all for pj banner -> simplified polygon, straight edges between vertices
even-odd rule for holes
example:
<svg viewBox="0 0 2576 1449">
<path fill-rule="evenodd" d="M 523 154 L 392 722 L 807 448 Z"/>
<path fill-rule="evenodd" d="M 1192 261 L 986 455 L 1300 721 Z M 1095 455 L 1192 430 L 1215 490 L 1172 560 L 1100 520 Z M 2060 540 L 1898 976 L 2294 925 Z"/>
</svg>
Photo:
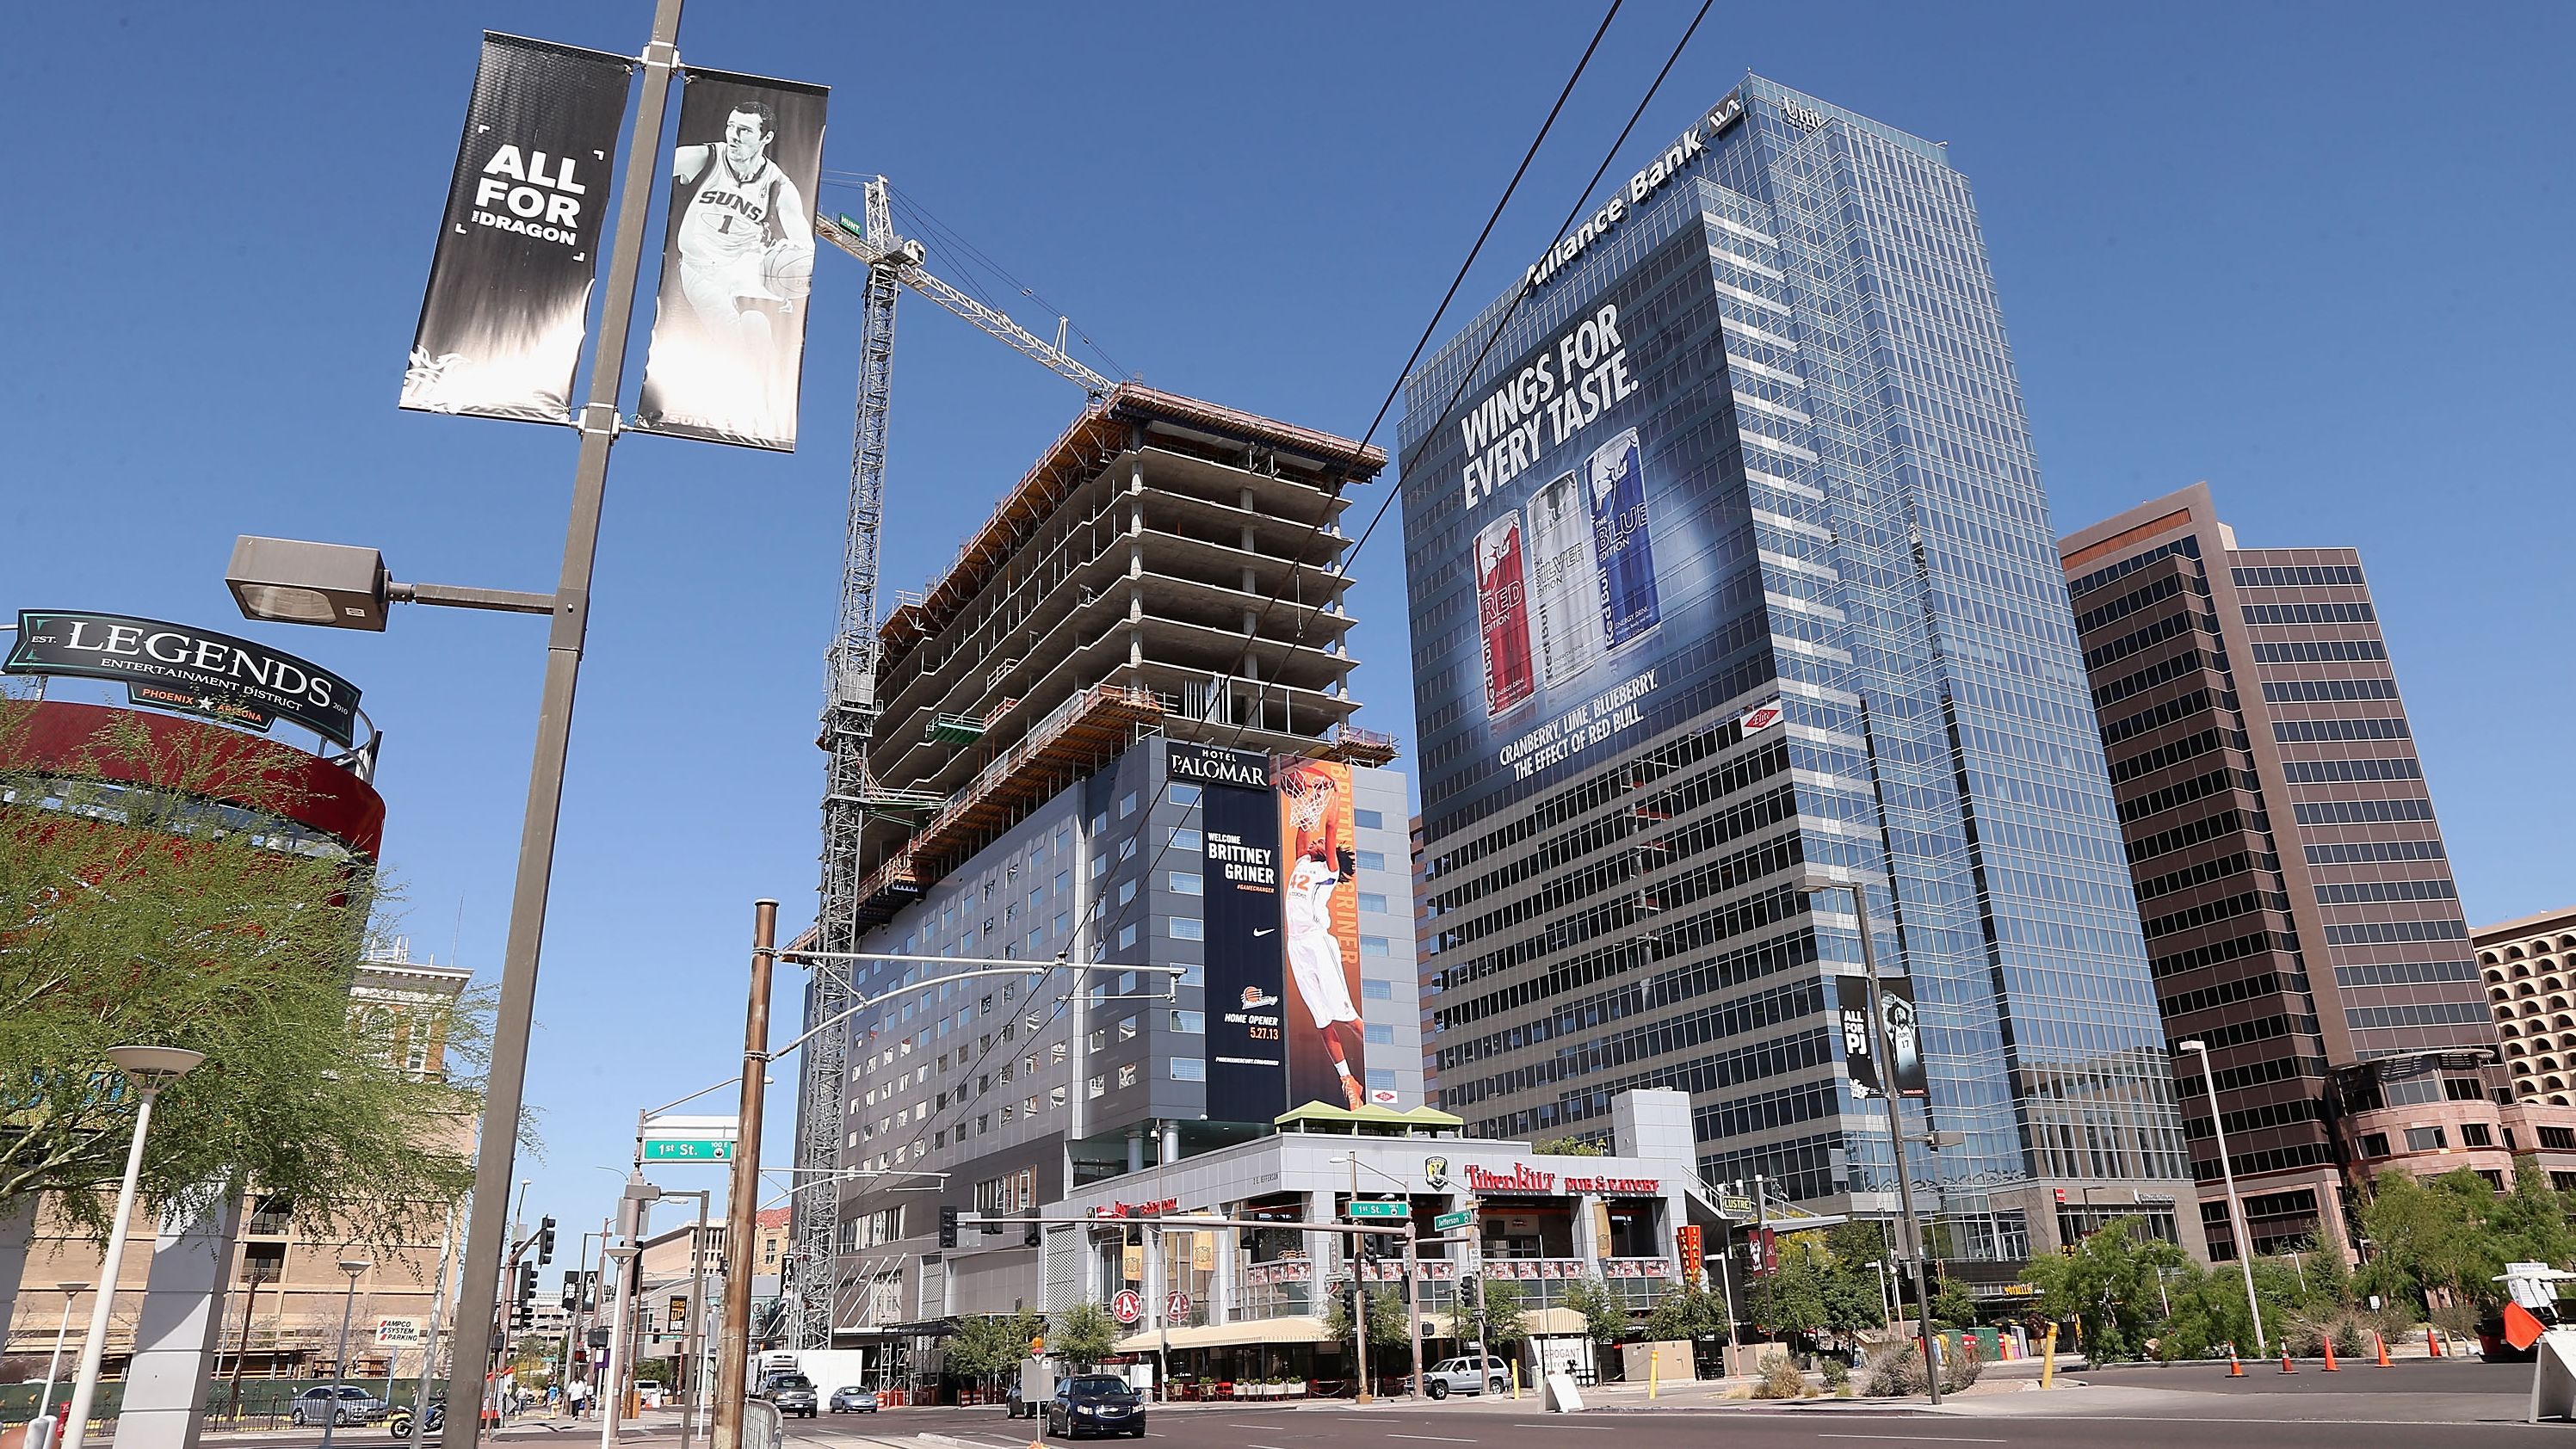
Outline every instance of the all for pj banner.
<svg viewBox="0 0 2576 1449">
<path fill-rule="evenodd" d="M 585 337 L 587 307 L 608 215 L 614 157 L 634 63 L 626 57 L 487 31 L 401 397 L 403 408 L 552 423 L 567 420 L 574 367 Z"/>
<path fill-rule="evenodd" d="M 822 87 L 692 68 L 688 71 L 671 171 L 672 194 L 657 308 L 635 427 L 640 430 L 790 452 L 796 441 L 799 384 L 814 256 L 812 205 L 818 183 L 828 89 Z"/>
<path fill-rule="evenodd" d="M 1292 1107 L 1315 1101 L 1356 1109 L 1366 1104 L 1365 1037 L 1361 1019 L 1354 841 L 1355 819 L 1349 765 L 1280 755 L 1272 760 L 1284 872 L 1280 908 L 1288 997 L 1284 1014 L 1287 1039 L 1289 1101 Z"/>
<path fill-rule="evenodd" d="M 1893 1078 L 1899 1095 L 1928 1099 L 1928 1078 L 1920 1043 L 1921 1025 L 1910 978 L 1882 978 L 1880 984 L 1886 1032 L 1894 1058 Z M 1837 979 L 1837 1024 L 1843 1040 L 1848 1078 L 1857 1095 L 1874 1096 L 1882 1091 L 1886 1075 L 1879 1070 L 1879 1040 L 1871 1021 L 1866 982 L 1847 977 Z"/>
</svg>

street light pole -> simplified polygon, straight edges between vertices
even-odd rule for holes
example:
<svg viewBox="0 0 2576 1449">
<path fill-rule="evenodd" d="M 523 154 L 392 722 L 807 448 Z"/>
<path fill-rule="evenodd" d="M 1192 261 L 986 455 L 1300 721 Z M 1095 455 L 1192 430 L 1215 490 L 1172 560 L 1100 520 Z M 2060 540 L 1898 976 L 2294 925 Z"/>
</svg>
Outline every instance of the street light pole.
<svg viewBox="0 0 2576 1449">
<path fill-rule="evenodd" d="M 442 1439 L 446 1449 L 474 1449 L 481 1430 L 481 1380 L 489 1350 L 518 1137 L 541 947 L 579 668 L 581 662 L 606 481 L 650 201 L 658 191 L 660 141 L 677 52 L 682 0 L 656 0 L 651 36 L 643 56 L 643 82 L 621 184 L 587 404 L 580 415 L 580 446 L 551 632 L 494 1028 L 448 1396 L 450 1407 L 478 1405 L 478 1413 L 450 1412 Z"/>
<path fill-rule="evenodd" d="M 2178 1043 L 2178 1050 L 2200 1056 L 2212 1119 L 2212 1126 L 2228 1204 L 2232 1230 L 2236 1238 L 2236 1254 L 2246 1291 L 2258 1356 L 2268 1352 L 2251 1266 L 2252 1244 L 2249 1230 L 2230 1165 L 2224 1130 L 2214 1083 L 2214 1067 L 2205 1040 L 2191 1039 Z"/>
<path fill-rule="evenodd" d="M 63 1281 L 56 1284 L 65 1297 L 56 1340 L 48 1366 L 35 1416 L 35 1421 L 44 1421 L 50 1406 L 50 1394 L 55 1384 L 66 1343 L 74 1302 L 78 1294 L 90 1286 L 84 1281 Z"/>
<path fill-rule="evenodd" d="M 1810 877 L 1805 883 L 1810 890 L 1848 890 L 1853 903 L 1872 1028 L 1873 1050 L 1877 1053 L 1881 1096 L 1885 1106 L 1905 1237 L 1900 1264 L 1910 1262 L 1914 1271 L 1917 1305 L 1930 1401 L 1937 1408 L 1942 1402 L 1938 1362 L 1929 1307 L 1931 1293 L 1922 1236 L 1913 1201 L 1895 1071 L 1895 1056 L 1883 1004 L 1883 991 L 1876 968 L 1873 939 L 1865 891 L 1859 883 Z"/>
<path fill-rule="evenodd" d="M 117 1201 L 90 1323 L 73 1386 L 62 1449 L 80 1449 L 94 1402 L 130 1220 L 133 1213 L 150 1120 L 159 1092 L 205 1060 L 202 1053 L 180 1048 L 124 1046 L 109 1048 L 106 1054 L 141 1096 Z"/>
<path fill-rule="evenodd" d="M 347 1277 L 344 1305 L 335 1352 L 332 1393 L 323 1428 L 322 1449 L 330 1449 L 341 1412 L 341 1388 L 347 1378 L 347 1343 L 357 1280 L 373 1265 L 371 1259 L 343 1258 L 336 1264 Z"/>
<path fill-rule="evenodd" d="M 622 1291 L 624 1281 L 641 1249 L 633 1243 L 611 1245 L 605 1250 L 613 1265 L 611 1269 L 622 1289 L 612 1297 L 610 1346 L 607 1350 L 609 1370 L 605 1383 L 595 1383 L 604 1400 L 600 1421 L 600 1449 L 616 1449 L 622 1395 L 618 1386 L 629 1369 L 625 1336 L 629 1295 Z"/>
</svg>

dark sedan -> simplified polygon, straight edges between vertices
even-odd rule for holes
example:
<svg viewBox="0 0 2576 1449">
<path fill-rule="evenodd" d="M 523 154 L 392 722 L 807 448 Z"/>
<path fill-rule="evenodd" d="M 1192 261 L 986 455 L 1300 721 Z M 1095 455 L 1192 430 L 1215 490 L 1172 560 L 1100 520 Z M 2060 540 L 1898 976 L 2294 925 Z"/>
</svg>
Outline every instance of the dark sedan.
<svg viewBox="0 0 2576 1449">
<path fill-rule="evenodd" d="M 1045 1415 L 1044 1433 L 1070 1438 L 1086 1433 L 1145 1435 L 1146 1414 L 1142 1398 L 1123 1380 L 1102 1374 L 1072 1377 L 1059 1385 Z"/>
<path fill-rule="evenodd" d="M 772 1375 L 758 1395 L 775 1405 L 782 1417 L 800 1416 L 810 1419 L 818 1414 L 818 1395 L 811 1380 L 800 1374 Z"/>
</svg>

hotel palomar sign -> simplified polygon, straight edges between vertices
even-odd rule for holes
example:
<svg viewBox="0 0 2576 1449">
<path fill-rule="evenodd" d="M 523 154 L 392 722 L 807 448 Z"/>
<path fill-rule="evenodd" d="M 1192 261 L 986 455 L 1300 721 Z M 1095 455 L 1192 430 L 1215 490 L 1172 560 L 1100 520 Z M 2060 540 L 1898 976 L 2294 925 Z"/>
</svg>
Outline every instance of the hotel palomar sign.
<svg viewBox="0 0 2576 1449">
<path fill-rule="evenodd" d="M 17 637 L 5 663 L 5 673 L 89 678 L 126 683 L 135 703 L 199 711 L 264 730 L 273 718 L 286 718 L 343 747 L 353 745 L 360 692 L 353 684 L 309 662 L 239 638 L 158 620 L 83 611 L 21 610 Z"/>
</svg>

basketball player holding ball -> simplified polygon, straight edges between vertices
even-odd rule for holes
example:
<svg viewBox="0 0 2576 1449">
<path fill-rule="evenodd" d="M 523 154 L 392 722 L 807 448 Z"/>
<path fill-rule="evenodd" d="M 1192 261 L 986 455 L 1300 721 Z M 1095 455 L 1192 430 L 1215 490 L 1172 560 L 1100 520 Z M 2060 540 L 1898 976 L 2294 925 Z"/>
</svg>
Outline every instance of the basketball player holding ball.
<svg viewBox="0 0 2576 1449">
<path fill-rule="evenodd" d="M 774 138 L 775 117 L 768 103 L 751 98 L 729 111 L 723 145 L 680 145 L 674 152 L 674 206 L 681 216 L 677 238 L 681 287 L 695 317 L 713 342 L 739 350 L 745 362 L 766 369 L 773 360 L 773 317 L 779 303 L 801 299 L 810 292 L 814 250 L 810 223 L 796 186 L 767 155 Z"/>
<path fill-rule="evenodd" d="M 1352 847 L 1340 837 L 1339 784 L 1328 771 L 1291 767 L 1282 774 L 1290 825 L 1291 862 L 1282 901 L 1285 961 L 1333 1066 L 1347 1106 L 1355 1111 L 1365 1103 L 1365 1093 L 1354 1067 L 1365 1058 L 1363 1027 L 1345 972 L 1342 944 L 1333 927 L 1334 891 L 1355 876 Z"/>
</svg>

